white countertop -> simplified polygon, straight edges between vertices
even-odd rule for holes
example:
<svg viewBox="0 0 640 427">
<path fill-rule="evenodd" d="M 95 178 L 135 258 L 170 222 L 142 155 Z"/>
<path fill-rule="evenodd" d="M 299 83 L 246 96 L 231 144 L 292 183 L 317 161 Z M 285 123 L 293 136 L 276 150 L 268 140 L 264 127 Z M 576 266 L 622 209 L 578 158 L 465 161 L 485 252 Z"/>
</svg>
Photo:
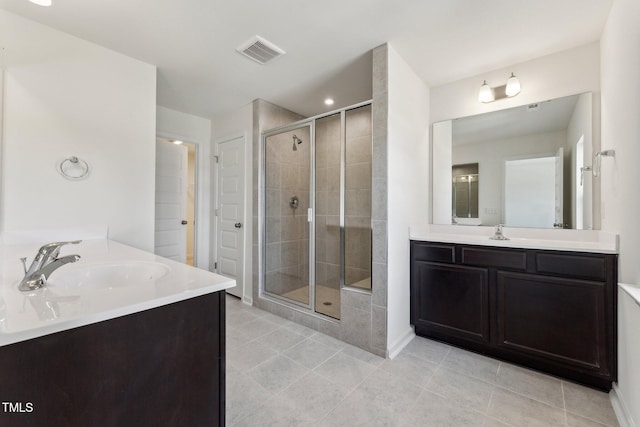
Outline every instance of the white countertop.
<svg viewBox="0 0 640 427">
<path fill-rule="evenodd" d="M 620 283 L 619 285 L 640 307 L 640 287 L 633 285 L 624 284 Z"/>
<path fill-rule="evenodd" d="M 431 224 L 426 226 L 410 228 L 410 239 L 414 240 L 500 247 L 586 252 L 601 253 L 618 253 L 618 235 L 614 233 L 594 230 L 543 229 L 504 227 L 503 234 L 510 240 L 493 240 L 489 238 L 494 235 L 495 227 L 491 226 L 436 225 Z"/>
<path fill-rule="evenodd" d="M 25 274 L 19 257 L 27 257 L 27 267 L 41 244 L 0 245 L 0 346 L 114 318 L 234 287 L 235 280 L 204 270 L 192 267 L 107 239 L 84 240 L 79 245 L 67 245 L 62 248 L 60 255 L 78 254 L 82 257 L 78 262 L 64 265 L 50 275 L 51 286 L 28 292 L 18 291 L 18 285 Z M 56 276 L 60 277 L 95 266 L 121 264 L 148 263 L 167 271 L 164 276 L 135 285 L 126 286 L 116 283 L 112 286 L 94 287 L 77 286 L 71 287 L 55 286 Z"/>
</svg>

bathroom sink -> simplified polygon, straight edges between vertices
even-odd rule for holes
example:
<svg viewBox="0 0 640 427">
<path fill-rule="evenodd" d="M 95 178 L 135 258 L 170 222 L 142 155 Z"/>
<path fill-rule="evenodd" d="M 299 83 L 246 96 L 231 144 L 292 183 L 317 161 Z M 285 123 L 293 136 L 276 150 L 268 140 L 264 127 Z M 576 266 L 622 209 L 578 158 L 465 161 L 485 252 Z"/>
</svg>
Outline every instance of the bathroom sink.
<svg viewBox="0 0 640 427">
<path fill-rule="evenodd" d="M 139 285 L 155 281 L 170 272 L 171 268 L 161 263 L 153 262 L 124 262 L 120 263 L 94 264 L 79 265 L 75 268 L 66 270 L 61 269 L 52 274 L 46 285 L 47 287 L 70 288 L 76 289 L 85 288 L 108 288 L 132 286 Z"/>
</svg>

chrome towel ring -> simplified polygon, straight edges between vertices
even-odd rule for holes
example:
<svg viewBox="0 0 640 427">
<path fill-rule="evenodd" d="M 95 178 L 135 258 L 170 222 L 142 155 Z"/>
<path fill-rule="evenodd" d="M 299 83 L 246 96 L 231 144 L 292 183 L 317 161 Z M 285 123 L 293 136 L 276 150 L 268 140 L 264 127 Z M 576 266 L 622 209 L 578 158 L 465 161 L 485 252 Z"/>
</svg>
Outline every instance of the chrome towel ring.
<svg viewBox="0 0 640 427">
<path fill-rule="evenodd" d="M 76 156 L 72 156 L 64 159 L 58 163 L 58 170 L 61 175 L 70 180 L 79 180 L 83 179 L 87 177 L 89 173 L 89 165 L 85 160 L 81 159 Z"/>
</svg>

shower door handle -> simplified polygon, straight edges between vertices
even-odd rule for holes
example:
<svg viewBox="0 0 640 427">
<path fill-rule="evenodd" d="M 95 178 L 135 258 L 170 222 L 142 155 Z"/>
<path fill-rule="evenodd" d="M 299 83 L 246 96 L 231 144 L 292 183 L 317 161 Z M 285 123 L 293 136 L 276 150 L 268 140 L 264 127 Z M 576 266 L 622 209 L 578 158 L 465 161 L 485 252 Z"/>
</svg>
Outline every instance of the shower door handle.
<svg viewBox="0 0 640 427">
<path fill-rule="evenodd" d="M 238 223 L 235 223 L 234 227 L 238 229 L 242 227 L 242 224 L 240 222 L 236 222 Z"/>
</svg>

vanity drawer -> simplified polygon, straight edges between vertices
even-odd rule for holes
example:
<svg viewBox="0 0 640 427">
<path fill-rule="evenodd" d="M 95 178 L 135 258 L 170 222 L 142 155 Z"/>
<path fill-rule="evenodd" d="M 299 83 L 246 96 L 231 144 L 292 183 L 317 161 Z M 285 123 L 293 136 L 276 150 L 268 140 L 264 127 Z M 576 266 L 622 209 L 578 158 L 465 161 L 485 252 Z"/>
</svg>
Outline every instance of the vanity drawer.
<svg viewBox="0 0 640 427">
<path fill-rule="evenodd" d="M 419 241 L 411 241 L 411 249 L 412 253 L 411 257 L 413 260 L 437 262 L 451 263 L 455 263 L 455 245 L 451 244 L 424 243 Z"/>
<path fill-rule="evenodd" d="M 463 264 L 470 265 L 476 265 L 488 267 L 505 268 L 519 270 L 526 270 L 526 252 L 519 250 L 499 250 L 494 248 L 462 247 L 461 254 L 461 260 Z"/>
<path fill-rule="evenodd" d="M 567 277 L 603 281 L 607 279 L 607 263 L 605 258 L 601 256 L 593 256 L 577 254 L 560 254 L 556 252 L 550 253 L 538 252 L 535 256 L 536 273 L 540 273 Z"/>
</svg>

